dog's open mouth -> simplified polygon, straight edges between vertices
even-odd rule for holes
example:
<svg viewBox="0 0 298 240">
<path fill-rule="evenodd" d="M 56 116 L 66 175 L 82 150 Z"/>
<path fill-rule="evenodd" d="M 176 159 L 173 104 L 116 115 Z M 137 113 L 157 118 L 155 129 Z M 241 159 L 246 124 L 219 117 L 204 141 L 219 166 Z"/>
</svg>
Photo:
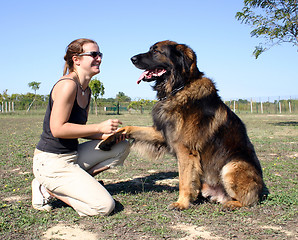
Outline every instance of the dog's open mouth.
<svg viewBox="0 0 298 240">
<path fill-rule="evenodd" d="M 153 81 L 154 79 L 154 77 L 159 77 L 163 75 L 163 74 L 167 72 L 166 71 L 165 69 L 155 69 L 151 70 L 147 70 L 142 73 L 137 82 L 138 85 L 142 80 L 145 81 Z"/>
</svg>

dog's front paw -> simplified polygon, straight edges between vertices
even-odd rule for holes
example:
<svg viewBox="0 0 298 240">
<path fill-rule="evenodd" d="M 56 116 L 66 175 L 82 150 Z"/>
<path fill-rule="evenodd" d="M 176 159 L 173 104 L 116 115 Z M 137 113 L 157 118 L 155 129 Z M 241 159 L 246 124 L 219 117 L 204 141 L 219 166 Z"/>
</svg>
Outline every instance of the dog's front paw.
<svg viewBox="0 0 298 240">
<path fill-rule="evenodd" d="M 98 147 L 102 150 L 104 151 L 108 151 L 111 150 L 112 146 L 116 144 L 117 143 L 117 139 L 118 139 L 120 135 L 122 135 L 125 130 L 126 129 L 121 129 L 119 130 L 115 133 L 99 143 Z"/>
<path fill-rule="evenodd" d="M 109 136 L 107 139 L 101 141 L 98 146 L 98 148 L 104 151 L 110 151 L 112 146 L 116 143 L 116 141 L 114 135 Z"/>
<path fill-rule="evenodd" d="M 170 210 L 183 210 L 188 209 L 190 204 L 188 203 L 190 202 L 182 202 L 176 201 L 178 202 L 175 202 L 169 205 L 168 208 Z"/>
</svg>

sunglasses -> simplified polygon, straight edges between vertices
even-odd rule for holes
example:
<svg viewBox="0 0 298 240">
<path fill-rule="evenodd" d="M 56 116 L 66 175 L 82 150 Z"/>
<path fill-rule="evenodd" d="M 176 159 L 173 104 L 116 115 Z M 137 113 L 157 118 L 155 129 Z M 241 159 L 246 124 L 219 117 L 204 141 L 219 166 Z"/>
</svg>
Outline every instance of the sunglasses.
<svg viewBox="0 0 298 240">
<path fill-rule="evenodd" d="M 102 59 L 103 57 L 103 53 L 94 51 L 90 52 L 87 52 L 79 54 L 77 55 L 80 56 L 90 56 L 94 58 L 99 57 Z"/>
</svg>

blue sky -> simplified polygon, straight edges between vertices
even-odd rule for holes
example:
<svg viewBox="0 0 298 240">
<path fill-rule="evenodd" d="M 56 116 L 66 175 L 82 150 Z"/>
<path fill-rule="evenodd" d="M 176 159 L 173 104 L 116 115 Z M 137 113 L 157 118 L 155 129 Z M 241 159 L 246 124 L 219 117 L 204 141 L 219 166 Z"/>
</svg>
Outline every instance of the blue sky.
<svg viewBox="0 0 298 240">
<path fill-rule="evenodd" d="M 1 52 L 0 64 L 1 68 L 0 83 L 0 94 L 8 88 L 8 94 L 33 92 L 28 86 L 29 82 L 36 81 L 41 83 L 38 94 L 48 94 L 56 81 L 61 77 L 64 63 L 63 58 L 66 47 L 72 40 L 83 37 L 93 39 L 97 41 L 104 56 L 101 68 L 101 72 L 97 77 L 105 86 L 105 97 L 115 97 L 118 92 L 123 92 L 134 100 L 142 98 L 147 99 L 155 99 L 155 92 L 151 89 L 150 84 L 143 82 L 137 86 L 136 82 L 142 71 L 136 68 L 131 64 L 130 59 L 133 55 L 147 51 L 151 45 L 160 40 L 171 40 L 189 45 L 196 53 L 198 58 L 198 68 L 215 82 L 221 96 L 224 100 L 239 98 L 252 98 L 279 96 L 298 97 L 298 58 L 297 47 L 287 44 L 275 47 L 261 55 L 257 61 L 252 55 L 254 48 L 261 40 L 250 37 L 251 28 L 241 23 L 235 19 L 235 13 L 243 8 L 243 1 L 239 0 L 224 1 L 220 0 L 207 1 L 203 0 L 154 0 L 148 1 L 126 0 L 86 0 L 82 1 L 72 0 L 32 1 L 12 0 L 10 1 L 1 1 L 0 30 L 1 36 L 0 40 Z"/>
</svg>

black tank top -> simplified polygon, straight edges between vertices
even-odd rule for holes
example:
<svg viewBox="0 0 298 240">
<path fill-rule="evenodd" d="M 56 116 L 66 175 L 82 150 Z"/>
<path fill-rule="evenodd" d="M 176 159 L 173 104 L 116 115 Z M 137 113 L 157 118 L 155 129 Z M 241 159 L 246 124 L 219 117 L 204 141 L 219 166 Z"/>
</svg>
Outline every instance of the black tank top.
<svg viewBox="0 0 298 240">
<path fill-rule="evenodd" d="M 77 151 L 78 145 L 78 139 L 71 139 L 55 138 L 52 134 L 50 128 L 50 117 L 53 105 L 52 94 L 53 88 L 51 91 L 49 100 L 43 123 L 43 131 L 39 142 L 36 148 L 41 151 L 59 154 L 68 153 L 75 151 Z M 91 93 L 90 93 L 88 102 L 86 108 L 82 108 L 78 105 L 77 100 L 77 93 L 74 103 L 70 116 L 68 120 L 69 123 L 82 124 L 86 124 L 88 115 L 87 111 L 89 106 Z M 69 79 L 74 80 L 70 78 L 65 78 L 58 81 L 58 82 L 62 80 Z"/>
</svg>

